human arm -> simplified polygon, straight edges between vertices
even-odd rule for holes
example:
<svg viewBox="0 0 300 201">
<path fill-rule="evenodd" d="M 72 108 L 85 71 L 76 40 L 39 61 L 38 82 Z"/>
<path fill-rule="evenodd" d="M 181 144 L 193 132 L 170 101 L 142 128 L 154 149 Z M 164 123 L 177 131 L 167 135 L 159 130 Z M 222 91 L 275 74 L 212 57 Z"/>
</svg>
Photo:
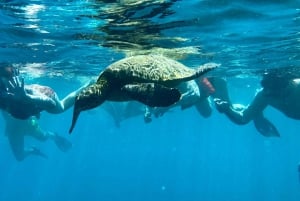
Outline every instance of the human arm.
<svg viewBox="0 0 300 201">
<path fill-rule="evenodd" d="M 195 102 L 195 106 L 197 110 L 202 117 L 207 118 L 211 116 L 212 112 L 211 102 L 209 98 L 204 98 L 200 99 L 196 104 Z"/>
<path fill-rule="evenodd" d="M 219 99 L 214 99 L 214 101 L 219 112 L 223 113 L 233 122 L 240 125 L 246 124 L 257 117 L 264 110 L 268 103 L 267 104 L 267 99 L 264 94 L 264 90 L 260 90 L 256 95 L 254 99 L 251 104 L 247 106 L 244 110 L 240 111 L 234 108 L 231 104 L 226 101 Z"/>
<path fill-rule="evenodd" d="M 53 107 L 56 107 L 56 102 L 51 98 L 44 94 L 40 93 L 35 93 L 34 89 L 30 89 L 25 88 L 24 82 L 24 78 L 19 78 L 19 76 L 15 76 L 14 78 L 9 81 L 8 88 L 8 92 L 10 100 L 14 102 L 18 102 L 19 101 L 23 103 L 27 103 L 32 104 L 38 107 L 42 110 Z"/>
</svg>

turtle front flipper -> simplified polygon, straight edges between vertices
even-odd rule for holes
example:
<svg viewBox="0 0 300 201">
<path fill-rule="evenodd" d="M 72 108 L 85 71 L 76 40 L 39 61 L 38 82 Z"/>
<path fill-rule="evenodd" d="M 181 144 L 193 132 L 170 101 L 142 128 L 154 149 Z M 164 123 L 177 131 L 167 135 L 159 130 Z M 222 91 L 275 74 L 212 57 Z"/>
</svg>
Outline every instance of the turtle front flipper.
<svg viewBox="0 0 300 201">
<path fill-rule="evenodd" d="M 125 85 L 120 89 L 124 92 L 132 99 L 140 102 L 151 107 L 167 107 L 175 103 L 180 100 L 181 96 L 181 94 L 179 90 L 175 88 L 170 88 L 163 85 L 158 84 L 154 83 L 138 83 L 136 84 L 129 84 Z"/>
<path fill-rule="evenodd" d="M 194 79 L 199 77 L 214 69 L 219 67 L 220 65 L 221 64 L 213 63 L 207 63 L 201 66 L 196 69 L 196 72 L 193 77 L 194 77 Z"/>
</svg>

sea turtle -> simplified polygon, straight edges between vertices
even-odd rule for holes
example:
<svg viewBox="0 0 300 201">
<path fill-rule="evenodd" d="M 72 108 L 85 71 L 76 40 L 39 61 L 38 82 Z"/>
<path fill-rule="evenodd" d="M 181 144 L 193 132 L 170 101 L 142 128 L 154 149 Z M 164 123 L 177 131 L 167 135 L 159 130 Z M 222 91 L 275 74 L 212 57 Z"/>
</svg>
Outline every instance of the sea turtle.
<svg viewBox="0 0 300 201">
<path fill-rule="evenodd" d="M 209 63 L 203 65 L 196 69 L 186 67 L 186 66 L 174 60 L 158 55 L 139 55 L 135 56 L 129 57 L 120 60 L 110 65 L 101 72 L 96 83 L 89 86 L 81 91 L 77 96 L 75 100 L 72 123 L 69 133 L 71 133 L 75 125 L 81 111 L 92 109 L 102 104 L 105 100 L 116 101 L 122 101 L 135 100 L 151 107 L 167 107 L 177 102 L 181 97 L 180 91 L 176 88 L 180 83 L 194 79 L 219 66 L 219 64 Z"/>
</svg>

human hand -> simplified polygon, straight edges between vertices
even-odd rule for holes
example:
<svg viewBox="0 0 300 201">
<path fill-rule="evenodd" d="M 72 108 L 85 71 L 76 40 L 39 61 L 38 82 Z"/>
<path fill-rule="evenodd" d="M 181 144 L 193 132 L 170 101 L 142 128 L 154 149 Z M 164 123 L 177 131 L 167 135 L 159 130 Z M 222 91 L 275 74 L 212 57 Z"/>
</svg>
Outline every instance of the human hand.
<svg viewBox="0 0 300 201">
<path fill-rule="evenodd" d="M 238 112 L 245 110 L 246 108 L 246 106 L 241 104 L 232 104 L 232 108 L 236 111 L 240 111 Z"/>
<path fill-rule="evenodd" d="M 216 107 L 216 108 L 220 113 L 224 113 L 225 112 L 230 108 L 230 104 L 226 101 L 222 100 L 218 98 L 215 98 L 214 100 Z"/>
<path fill-rule="evenodd" d="M 168 108 L 166 107 L 157 107 L 153 109 L 153 113 L 156 118 L 163 116 L 168 110 Z"/>
<path fill-rule="evenodd" d="M 152 114 L 150 110 L 150 107 L 149 109 L 147 105 L 145 108 L 144 118 L 144 122 L 147 123 L 153 122 L 152 121 L 152 116 L 151 118 Z"/>
<path fill-rule="evenodd" d="M 20 99 L 26 97 L 27 97 L 26 92 L 24 86 L 24 78 L 19 78 L 19 76 L 14 76 L 10 81 L 9 79 L 8 86 L 8 93 L 12 95 L 16 98 Z"/>
</svg>

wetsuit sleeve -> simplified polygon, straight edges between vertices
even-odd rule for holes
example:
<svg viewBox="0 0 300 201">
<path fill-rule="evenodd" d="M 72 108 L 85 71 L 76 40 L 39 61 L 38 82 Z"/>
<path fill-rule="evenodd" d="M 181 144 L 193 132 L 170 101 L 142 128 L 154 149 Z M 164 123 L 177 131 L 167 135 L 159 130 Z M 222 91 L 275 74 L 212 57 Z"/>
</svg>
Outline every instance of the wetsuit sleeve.
<svg viewBox="0 0 300 201">
<path fill-rule="evenodd" d="M 223 111 L 228 118 L 232 121 L 237 124 L 246 124 L 248 123 L 259 115 L 264 110 L 267 105 L 267 101 L 265 96 L 263 92 L 263 90 L 262 90 L 258 92 L 255 97 L 251 104 L 247 106 L 244 110 L 240 111 L 237 110 L 232 107 L 232 105 L 231 105 L 224 110 Z"/>
</svg>

